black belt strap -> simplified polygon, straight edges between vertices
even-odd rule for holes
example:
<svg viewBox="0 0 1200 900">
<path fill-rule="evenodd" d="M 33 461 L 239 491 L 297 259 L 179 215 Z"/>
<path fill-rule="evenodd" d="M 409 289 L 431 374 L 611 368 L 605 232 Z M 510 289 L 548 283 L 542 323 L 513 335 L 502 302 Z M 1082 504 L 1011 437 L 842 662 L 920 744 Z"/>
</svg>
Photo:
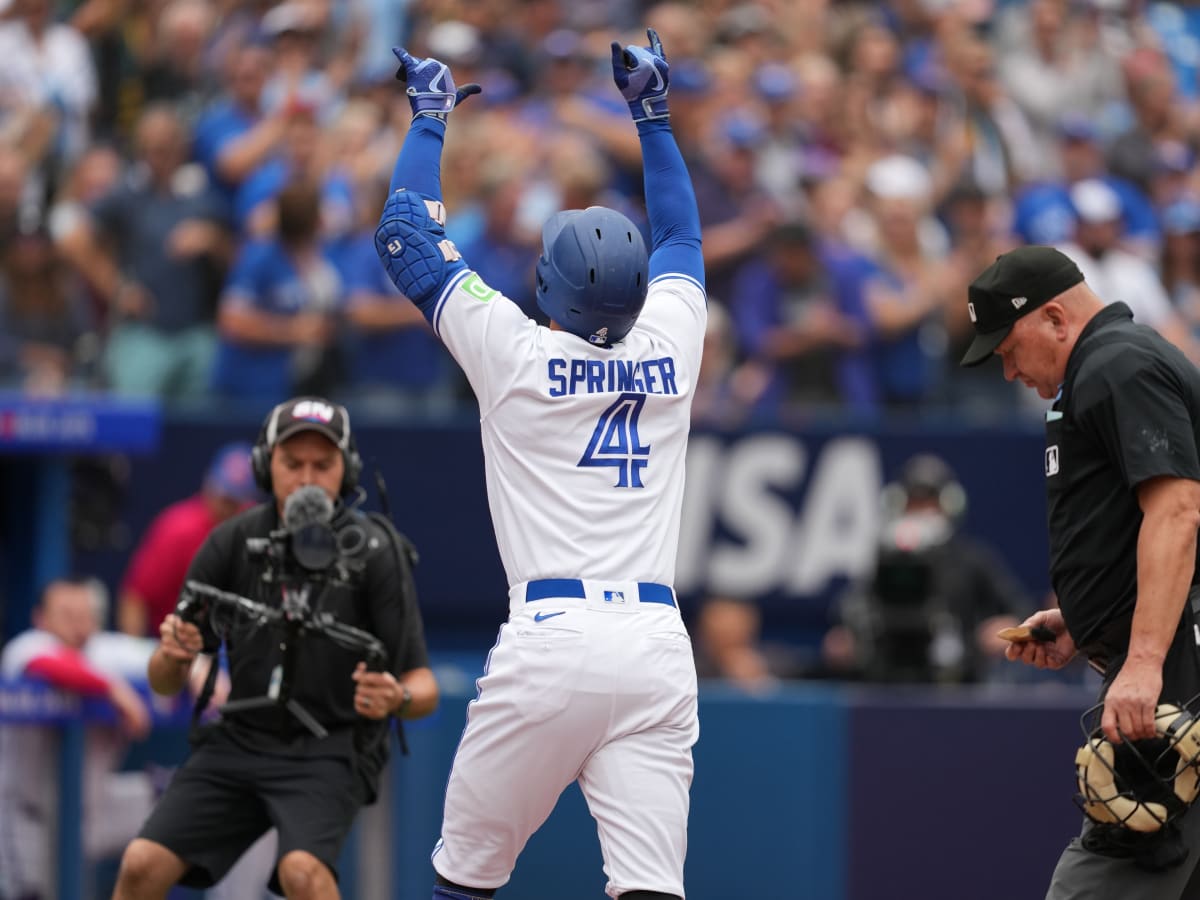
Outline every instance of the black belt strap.
<svg viewBox="0 0 1200 900">
<path fill-rule="evenodd" d="M 209 669 L 201 691 L 195 701 L 193 708 L 191 722 L 193 729 L 197 727 L 200 717 L 212 698 L 219 669 L 219 651 L 211 656 Z"/>
</svg>

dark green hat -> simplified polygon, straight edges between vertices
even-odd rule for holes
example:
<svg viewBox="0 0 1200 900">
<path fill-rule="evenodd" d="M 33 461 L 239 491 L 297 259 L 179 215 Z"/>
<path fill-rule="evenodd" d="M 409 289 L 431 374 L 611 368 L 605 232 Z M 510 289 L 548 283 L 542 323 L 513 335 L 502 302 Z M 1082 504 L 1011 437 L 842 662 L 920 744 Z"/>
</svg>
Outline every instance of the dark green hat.
<svg viewBox="0 0 1200 900">
<path fill-rule="evenodd" d="M 987 360 L 1008 335 L 1017 320 L 1085 279 L 1077 265 L 1060 251 L 1048 246 L 1024 246 L 1001 255 L 971 283 L 968 289 L 968 310 L 977 335 L 959 364 L 966 367 L 979 365 Z"/>
</svg>

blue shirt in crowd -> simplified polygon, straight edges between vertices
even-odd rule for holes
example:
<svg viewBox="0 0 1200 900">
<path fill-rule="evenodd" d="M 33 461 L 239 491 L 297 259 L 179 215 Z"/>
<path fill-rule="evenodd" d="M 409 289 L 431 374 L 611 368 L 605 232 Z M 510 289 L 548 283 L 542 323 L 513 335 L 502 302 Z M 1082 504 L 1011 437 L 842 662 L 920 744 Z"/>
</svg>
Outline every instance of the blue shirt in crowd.
<svg viewBox="0 0 1200 900">
<path fill-rule="evenodd" d="M 212 183 L 232 208 L 236 193 L 237 185 L 222 179 L 217 167 L 219 156 L 231 142 L 250 131 L 258 121 L 258 117 L 227 99 L 218 102 L 200 117 L 194 128 L 192 155 L 194 159 L 205 168 Z"/>
<path fill-rule="evenodd" d="M 318 265 L 302 274 L 292 258 L 277 240 L 265 240 L 247 244 L 230 274 L 221 303 L 222 307 L 239 306 L 281 316 L 291 316 L 304 312 L 335 314 L 343 303 L 345 282 L 332 252 L 324 247 Z M 314 358 L 322 353 L 321 348 L 247 344 L 235 342 L 221 336 L 213 371 L 213 388 L 221 393 L 261 402 L 274 402 L 290 395 L 295 384 L 313 365 Z"/>
<path fill-rule="evenodd" d="M 1049 245 L 1059 244 L 1072 240 L 1077 216 L 1070 198 L 1070 186 L 1060 182 L 1041 182 L 1024 187 L 1014 198 L 1013 230 L 1025 243 Z M 1097 177 L 1120 197 L 1124 234 L 1131 238 L 1148 240 L 1157 242 L 1160 237 L 1160 228 L 1154 207 L 1145 194 L 1133 183 L 1116 176 L 1107 174 Z"/>
<path fill-rule="evenodd" d="M 245 231 L 249 216 L 259 204 L 278 195 L 293 176 L 291 165 L 284 159 L 274 159 L 265 163 L 249 175 L 236 192 L 233 212 L 238 231 Z M 325 173 L 321 186 L 322 223 L 327 233 L 342 233 L 352 225 L 355 209 L 353 187 L 344 174 L 336 170 L 331 170 Z"/>
<path fill-rule="evenodd" d="M 149 292 L 154 301 L 147 322 L 163 332 L 174 333 L 193 326 L 211 323 L 213 302 L 219 290 L 219 271 L 207 257 L 199 256 L 179 258 L 171 254 L 168 246 L 174 228 L 187 220 L 200 220 L 229 227 L 228 206 L 197 169 L 195 180 L 180 176 L 170 190 L 157 190 L 144 175 L 136 174 L 126 179 L 91 207 L 91 213 L 98 226 L 114 240 L 118 264 L 124 276 L 136 282 Z"/>
<path fill-rule="evenodd" d="M 439 383 L 449 376 L 448 356 L 440 343 L 422 321 L 410 327 L 373 331 L 351 330 L 345 339 L 351 383 L 358 386 L 379 385 L 417 389 L 427 388 Z M 393 298 L 395 303 L 410 303 L 395 286 L 379 261 L 372 232 L 346 242 L 342 251 L 342 269 L 346 274 L 346 294 L 351 305 L 356 292 Z"/>
</svg>

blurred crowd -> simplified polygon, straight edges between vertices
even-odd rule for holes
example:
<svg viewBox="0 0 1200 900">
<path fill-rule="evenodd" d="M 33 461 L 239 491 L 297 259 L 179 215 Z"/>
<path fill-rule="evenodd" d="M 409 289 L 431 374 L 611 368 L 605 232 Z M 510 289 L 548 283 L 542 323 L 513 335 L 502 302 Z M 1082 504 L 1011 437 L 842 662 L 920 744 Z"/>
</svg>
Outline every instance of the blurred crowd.
<svg viewBox="0 0 1200 900">
<path fill-rule="evenodd" d="M 609 42 L 640 41 L 644 23 L 658 29 L 670 60 L 672 122 L 698 192 L 712 317 L 695 418 L 713 425 L 902 413 L 995 417 L 1017 414 L 1026 400 L 994 374 L 955 371 L 971 330 L 965 285 L 1000 252 L 1019 243 L 1056 244 L 1079 263 L 1093 287 L 1200 358 L 1200 201 L 1197 15 L 1191 7 L 1126 0 L 891 0 L 880 2 L 463 0 L 0 0 L 0 385 L 45 394 L 86 387 L 156 396 L 175 406 L 259 409 L 308 390 L 330 395 L 367 414 L 444 413 L 470 406 L 469 394 L 416 309 L 394 290 L 374 255 L 373 230 L 409 114 L 389 47 L 399 44 L 450 63 L 458 82 L 479 81 L 484 94 L 457 111 L 447 139 L 443 180 L 452 239 L 483 278 L 537 317 L 530 297 L 542 223 L 555 210 L 607 204 L 644 223 L 638 142 L 609 71 Z"/>
</svg>

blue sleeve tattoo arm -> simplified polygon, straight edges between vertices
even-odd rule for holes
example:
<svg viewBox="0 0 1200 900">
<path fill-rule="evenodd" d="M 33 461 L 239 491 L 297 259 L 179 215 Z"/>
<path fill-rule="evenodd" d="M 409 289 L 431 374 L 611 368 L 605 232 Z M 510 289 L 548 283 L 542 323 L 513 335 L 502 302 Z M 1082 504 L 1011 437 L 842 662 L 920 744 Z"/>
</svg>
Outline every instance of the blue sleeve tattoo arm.
<svg viewBox="0 0 1200 900">
<path fill-rule="evenodd" d="M 645 120 L 636 124 L 642 147 L 645 194 L 653 247 L 649 267 L 650 281 L 665 273 L 678 273 L 690 276 L 704 286 L 704 272 L 699 215 L 692 183 L 668 122 L 664 120 Z"/>
<path fill-rule="evenodd" d="M 446 122 L 430 116 L 417 116 L 412 122 L 396 162 L 389 187 L 389 195 L 402 187 L 430 199 L 441 200 L 441 156 L 444 142 Z"/>
</svg>

